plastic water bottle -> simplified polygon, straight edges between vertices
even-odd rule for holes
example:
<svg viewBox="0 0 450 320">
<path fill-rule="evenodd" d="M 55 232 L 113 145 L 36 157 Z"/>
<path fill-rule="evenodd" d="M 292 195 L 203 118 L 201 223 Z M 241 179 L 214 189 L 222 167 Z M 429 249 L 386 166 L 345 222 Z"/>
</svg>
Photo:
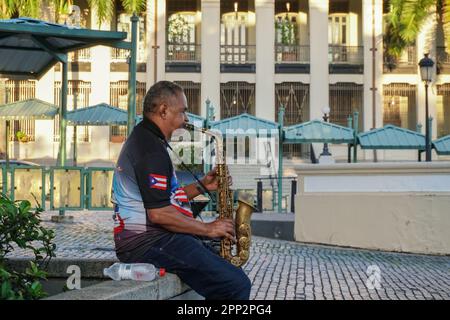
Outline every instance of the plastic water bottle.
<svg viewBox="0 0 450 320">
<path fill-rule="evenodd" d="M 121 263 L 115 263 L 108 268 L 104 268 L 103 274 L 117 281 L 122 280 L 151 281 L 158 277 L 161 277 L 165 275 L 165 269 L 163 268 L 157 269 L 154 265 L 146 263 L 133 263 L 129 264 Z"/>
</svg>

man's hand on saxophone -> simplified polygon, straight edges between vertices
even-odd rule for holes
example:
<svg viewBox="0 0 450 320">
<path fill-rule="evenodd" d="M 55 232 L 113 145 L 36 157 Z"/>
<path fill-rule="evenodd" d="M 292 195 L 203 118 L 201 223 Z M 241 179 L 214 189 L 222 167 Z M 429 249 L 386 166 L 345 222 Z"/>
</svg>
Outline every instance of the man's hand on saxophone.
<svg viewBox="0 0 450 320">
<path fill-rule="evenodd" d="M 218 182 L 217 171 L 215 167 L 210 171 L 208 172 L 202 180 L 203 185 L 210 191 L 216 191 L 218 188 Z M 232 185 L 232 178 L 229 173 L 228 169 L 227 167 L 228 185 L 230 188 Z"/>
<path fill-rule="evenodd" d="M 224 237 L 228 239 L 234 243 L 236 242 L 235 234 L 235 230 L 234 223 L 232 219 L 218 219 L 212 222 L 208 223 L 207 222 L 208 228 L 208 235 L 206 235 L 210 238 L 222 238 Z"/>
<path fill-rule="evenodd" d="M 201 180 L 201 181 L 205 188 L 212 192 L 217 191 L 218 187 L 218 178 L 216 169 L 215 167 L 205 175 Z M 194 183 L 184 187 L 184 190 L 189 200 L 191 200 L 203 192 L 196 183 Z M 231 187 L 232 185 L 232 178 L 229 174 L 228 169 L 227 167 L 228 181 L 228 186 Z"/>
</svg>

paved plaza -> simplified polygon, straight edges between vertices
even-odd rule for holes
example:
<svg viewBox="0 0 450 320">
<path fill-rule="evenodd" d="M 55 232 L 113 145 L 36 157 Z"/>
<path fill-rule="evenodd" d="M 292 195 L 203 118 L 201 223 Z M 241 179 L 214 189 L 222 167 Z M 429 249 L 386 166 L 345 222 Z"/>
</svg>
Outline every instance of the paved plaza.
<svg viewBox="0 0 450 320">
<path fill-rule="evenodd" d="M 403 300 L 418 299 L 450 299 L 450 257 L 393 253 L 304 244 L 258 237 L 253 237 L 251 257 L 244 268 L 253 283 L 251 299 L 289 300 L 294 299 L 329 299 L 399 299 Z M 62 258 L 115 259 L 112 228 L 113 229 L 112 212 L 100 211 L 67 212 L 74 217 L 74 223 L 52 223 L 49 218 L 56 212 L 47 212 L 43 214 L 44 225 L 55 230 L 57 247 L 56 256 Z M 28 255 L 24 251 L 16 250 L 12 255 L 18 257 Z"/>
</svg>

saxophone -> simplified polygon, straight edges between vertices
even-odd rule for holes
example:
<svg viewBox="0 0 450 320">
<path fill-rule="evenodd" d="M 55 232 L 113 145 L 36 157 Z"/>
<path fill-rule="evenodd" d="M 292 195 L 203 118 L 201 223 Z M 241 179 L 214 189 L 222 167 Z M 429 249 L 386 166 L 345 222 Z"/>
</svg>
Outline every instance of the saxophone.
<svg viewBox="0 0 450 320">
<path fill-rule="evenodd" d="M 220 255 L 236 267 L 240 267 L 246 263 L 250 256 L 251 230 L 250 224 L 251 216 L 255 209 L 251 203 L 251 199 L 250 195 L 246 194 L 239 197 L 236 211 L 234 212 L 233 192 L 229 189 L 228 169 L 225 160 L 222 135 L 213 131 L 196 127 L 191 124 L 187 124 L 184 126 L 188 129 L 198 130 L 214 138 L 216 145 L 216 174 L 218 178 L 217 203 L 217 210 L 219 214 L 219 219 L 233 219 L 235 224 L 236 244 L 236 255 L 233 255 L 233 244 L 231 240 L 225 238 L 221 240 L 221 246 Z"/>
</svg>

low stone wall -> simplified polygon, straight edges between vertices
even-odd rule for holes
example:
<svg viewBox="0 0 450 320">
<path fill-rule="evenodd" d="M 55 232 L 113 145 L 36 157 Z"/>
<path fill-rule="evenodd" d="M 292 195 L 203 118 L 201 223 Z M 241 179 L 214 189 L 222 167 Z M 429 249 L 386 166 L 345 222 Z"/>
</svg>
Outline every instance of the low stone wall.
<svg viewBox="0 0 450 320">
<path fill-rule="evenodd" d="M 75 259 L 53 258 L 45 269 L 48 274 L 48 283 L 43 283 L 44 288 L 50 288 L 55 292 L 55 286 L 59 287 L 58 292 L 62 291 L 62 288 L 72 273 L 67 273 L 69 266 L 76 266 L 80 268 L 81 289 L 67 291 L 49 296 L 46 300 L 158 300 L 177 299 L 181 297 L 187 300 L 201 300 L 203 298 L 192 290 L 175 275 L 169 273 L 162 277 L 149 282 L 139 281 L 113 281 L 103 275 L 103 269 L 108 267 L 118 261 L 111 259 Z M 25 258 L 15 258 L 9 260 L 8 264 L 16 270 L 25 270 L 29 265 L 29 259 Z M 51 295 L 51 291 L 47 291 Z"/>
<path fill-rule="evenodd" d="M 177 296 L 191 291 L 189 287 L 182 283 L 176 275 L 168 274 L 163 277 L 150 282 L 140 281 L 116 281 L 110 280 L 78 290 L 74 290 L 49 297 L 45 300 L 165 300 L 177 297 Z M 197 295 L 197 299 L 201 298 Z"/>
<path fill-rule="evenodd" d="M 434 162 L 432 163 L 394 163 L 307 165 L 296 167 L 299 178 L 299 189 L 296 199 L 296 212 L 294 228 L 296 241 L 392 251 L 450 255 L 450 162 Z"/>
</svg>

